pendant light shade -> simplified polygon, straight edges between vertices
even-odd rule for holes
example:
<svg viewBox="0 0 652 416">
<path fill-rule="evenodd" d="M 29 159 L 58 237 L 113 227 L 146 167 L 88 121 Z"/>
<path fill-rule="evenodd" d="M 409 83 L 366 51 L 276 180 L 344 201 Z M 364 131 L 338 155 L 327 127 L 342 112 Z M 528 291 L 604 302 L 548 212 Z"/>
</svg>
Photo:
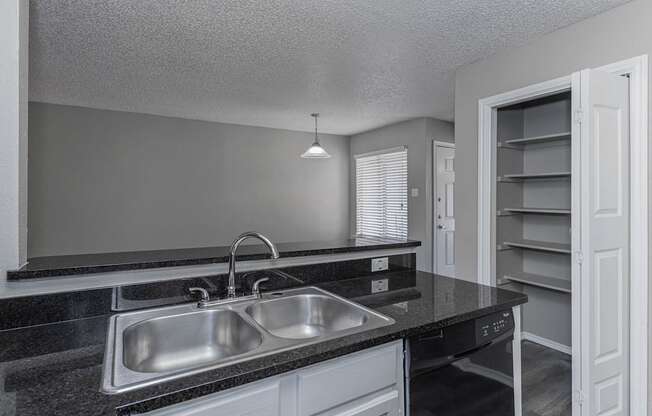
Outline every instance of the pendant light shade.
<svg viewBox="0 0 652 416">
<path fill-rule="evenodd" d="M 315 121 L 315 138 L 313 144 L 300 156 L 303 158 L 330 158 L 331 156 L 320 144 L 319 142 L 317 126 L 317 118 L 319 117 L 319 113 L 312 113 L 310 117 L 313 117 Z"/>
</svg>

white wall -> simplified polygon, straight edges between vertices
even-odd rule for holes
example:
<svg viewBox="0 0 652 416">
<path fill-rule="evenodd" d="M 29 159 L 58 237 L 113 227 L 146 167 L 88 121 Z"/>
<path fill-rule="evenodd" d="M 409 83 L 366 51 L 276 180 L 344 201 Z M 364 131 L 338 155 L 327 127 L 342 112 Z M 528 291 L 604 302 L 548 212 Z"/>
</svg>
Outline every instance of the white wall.
<svg viewBox="0 0 652 416">
<path fill-rule="evenodd" d="M 4 279 L 6 270 L 15 268 L 24 262 L 26 255 L 26 209 L 27 195 L 26 191 L 27 147 L 27 51 L 28 29 L 28 2 L 20 0 L 3 0 L 0 5 L 0 79 L 0 142 L 0 280 Z"/>
<path fill-rule="evenodd" d="M 49 255 L 227 245 L 240 233 L 252 229 L 267 234 L 276 242 L 327 240 L 349 236 L 349 138 L 344 136 L 320 135 L 321 142 L 333 157 L 327 160 L 309 160 L 298 157 L 313 141 L 313 134 L 283 130 L 197 121 L 184 119 L 38 103 L 30 103 L 29 257 Z"/>
<path fill-rule="evenodd" d="M 432 140 L 447 141 L 452 142 L 454 137 L 454 123 L 428 118 L 420 118 L 394 124 L 356 135 L 351 137 L 351 232 L 355 233 L 356 227 L 355 208 L 355 166 L 354 155 L 404 145 L 408 146 L 408 189 L 419 188 L 419 197 L 408 197 L 408 238 L 421 241 L 422 245 L 417 251 L 417 269 L 428 271 L 432 270 Z"/>
</svg>

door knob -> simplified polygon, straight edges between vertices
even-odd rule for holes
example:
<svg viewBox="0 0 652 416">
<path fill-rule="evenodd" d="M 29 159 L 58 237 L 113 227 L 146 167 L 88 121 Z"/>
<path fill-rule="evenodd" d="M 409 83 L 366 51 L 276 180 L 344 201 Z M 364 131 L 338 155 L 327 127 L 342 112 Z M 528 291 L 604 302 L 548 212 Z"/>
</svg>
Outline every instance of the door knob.
<svg viewBox="0 0 652 416">
<path fill-rule="evenodd" d="M 441 224 L 437 225 L 438 230 L 439 229 L 443 229 L 441 230 L 445 229 L 445 226 Z"/>
</svg>

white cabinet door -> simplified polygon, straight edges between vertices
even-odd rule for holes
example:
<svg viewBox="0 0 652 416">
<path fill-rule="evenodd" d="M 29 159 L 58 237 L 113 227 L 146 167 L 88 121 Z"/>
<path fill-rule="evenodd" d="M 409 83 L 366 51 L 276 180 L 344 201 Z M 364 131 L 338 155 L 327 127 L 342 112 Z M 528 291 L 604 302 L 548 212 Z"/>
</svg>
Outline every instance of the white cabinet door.
<svg viewBox="0 0 652 416">
<path fill-rule="evenodd" d="M 402 344 L 399 342 L 354 354 L 324 363 L 298 372 L 298 416 L 311 416 L 322 414 L 329 409 L 334 409 L 345 403 L 349 403 L 376 392 L 393 389 L 403 380 L 402 367 Z"/>
<path fill-rule="evenodd" d="M 278 381 L 255 386 L 248 386 L 238 391 L 228 392 L 224 394 L 219 393 L 186 402 L 146 414 L 150 416 L 280 416 L 279 387 Z"/>
<path fill-rule="evenodd" d="M 597 415 L 622 416 L 629 415 L 629 295 L 629 139 L 628 82 L 627 78 L 593 70 L 586 70 L 573 76 L 573 90 L 579 89 L 579 99 L 574 101 L 574 110 L 581 110 L 580 145 L 580 241 L 581 261 L 580 272 L 581 296 L 580 300 L 581 362 L 581 390 L 584 397 L 581 407 L 581 415 Z"/>
<path fill-rule="evenodd" d="M 400 407 L 399 393 L 397 389 L 370 400 L 364 403 L 333 414 L 333 416 L 398 416 L 401 412 L 399 411 Z"/>
<path fill-rule="evenodd" d="M 400 416 L 403 405 L 403 341 L 395 342 L 335 359 L 267 380 L 220 393 L 210 395 L 147 413 L 148 416 L 331 416 Z"/>
</svg>

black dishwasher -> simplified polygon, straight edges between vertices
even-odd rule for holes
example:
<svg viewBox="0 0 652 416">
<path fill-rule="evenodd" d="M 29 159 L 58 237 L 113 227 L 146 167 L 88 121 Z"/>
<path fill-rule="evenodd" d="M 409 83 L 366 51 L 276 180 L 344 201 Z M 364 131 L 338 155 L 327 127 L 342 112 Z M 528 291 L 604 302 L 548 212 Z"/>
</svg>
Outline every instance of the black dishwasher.
<svg viewBox="0 0 652 416">
<path fill-rule="evenodd" d="M 409 338 L 406 349 L 406 386 L 408 390 L 407 404 L 409 416 L 514 416 L 513 344 L 514 323 L 512 310 L 506 310 L 501 312 L 453 325 L 437 331 Z"/>
</svg>

